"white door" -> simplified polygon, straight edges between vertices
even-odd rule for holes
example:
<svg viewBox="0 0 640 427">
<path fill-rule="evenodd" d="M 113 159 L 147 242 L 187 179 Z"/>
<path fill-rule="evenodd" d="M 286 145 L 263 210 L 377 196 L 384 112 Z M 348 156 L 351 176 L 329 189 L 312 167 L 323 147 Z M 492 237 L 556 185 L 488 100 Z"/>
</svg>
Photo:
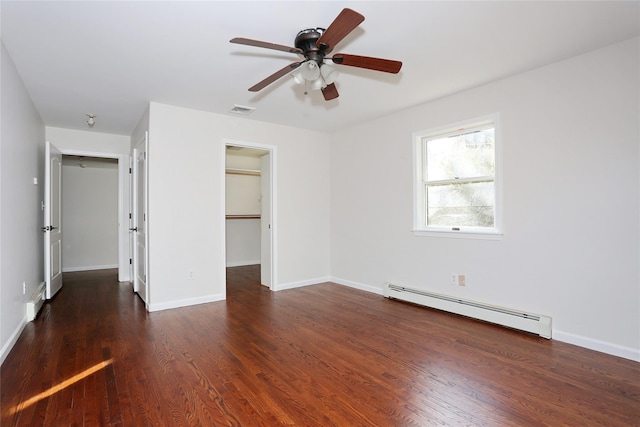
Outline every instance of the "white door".
<svg viewBox="0 0 640 427">
<path fill-rule="evenodd" d="M 148 278 L 148 253 L 147 249 L 148 245 L 147 220 L 147 190 L 148 186 L 147 173 L 147 160 L 148 138 L 146 132 L 145 137 L 141 139 L 134 149 L 133 158 L 133 207 L 132 212 L 133 226 L 131 230 L 133 234 L 133 266 L 134 290 L 148 306 L 149 287 Z"/>
<path fill-rule="evenodd" d="M 267 154 L 261 157 L 261 248 L 261 285 L 272 287 L 272 249 L 271 204 L 271 155 Z"/>
<path fill-rule="evenodd" d="M 46 283 L 46 299 L 50 299 L 62 288 L 62 241 L 61 218 L 61 171 L 62 153 L 47 140 L 45 152 L 45 186 L 44 209 L 44 225 L 42 228 L 45 234 L 44 243 L 44 262 L 45 270 L 44 275 Z"/>
<path fill-rule="evenodd" d="M 132 150 L 132 155 L 129 160 L 129 180 L 128 187 L 130 190 L 129 210 L 130 208 L 129 217 L 129 227 L 128 225 L 129 233 L 129 257 L 130 255 L 129 264 L 129 281 L 135 284 L 133 263 L 135 246 L 134 241 L 134 231 L 135 227 L 134 222 L 133 211 L 135 207 L 135 193 L 133 175 L 133 171 L 135 159 L 134 152 L 135 154 L 135 148 L 133 152 Z M 137 288 L 133 290 L 137 293 Z"/>
</svg>

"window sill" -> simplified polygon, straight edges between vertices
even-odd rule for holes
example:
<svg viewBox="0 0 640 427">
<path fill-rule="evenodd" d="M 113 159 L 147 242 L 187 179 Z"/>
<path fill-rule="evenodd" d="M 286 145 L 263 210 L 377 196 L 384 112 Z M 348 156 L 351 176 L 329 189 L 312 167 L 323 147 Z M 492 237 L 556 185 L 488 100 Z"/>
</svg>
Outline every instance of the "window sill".
<svg viewBox="0 0 640 427">
<path fill-rule="evenodd" d="M 503 233 L 495 231 L 469 231 L 433 230 L 416 229 L 412 230 L 413 236 L 427 237 L 450 238 L 472 239 L 487 240 L 502 240 L 503 236 Z"/>
</svg>

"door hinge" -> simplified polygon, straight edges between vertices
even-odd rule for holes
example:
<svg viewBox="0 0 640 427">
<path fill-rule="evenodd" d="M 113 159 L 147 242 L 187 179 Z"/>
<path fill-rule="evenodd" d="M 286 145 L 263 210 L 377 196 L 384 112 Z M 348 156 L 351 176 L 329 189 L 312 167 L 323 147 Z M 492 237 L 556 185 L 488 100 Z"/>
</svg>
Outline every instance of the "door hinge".
<svg viewBox="0 0 640 427">
<path fill-rule="evenodd" d="M 132 174 L 132 168 L 129 168 L 129 173 Z"/>
<path fill-rule="evenodd" d="M 132 219 L 132 213 L 129 213 L 129 219 Z"/>
<path fill-rule="evenodd" d="M 130 257 L 129 262 L 130 266 L 132 264 L 132 260 Z"/>
</svg>

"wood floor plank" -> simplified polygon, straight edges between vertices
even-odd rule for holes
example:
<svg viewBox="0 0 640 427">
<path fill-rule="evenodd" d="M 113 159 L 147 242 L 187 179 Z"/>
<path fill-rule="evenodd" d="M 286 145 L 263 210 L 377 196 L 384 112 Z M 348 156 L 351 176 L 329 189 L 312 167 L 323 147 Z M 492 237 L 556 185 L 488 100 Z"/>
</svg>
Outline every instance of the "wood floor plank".
<svg viewBox="0 0 640 427">
<path fill-rule="evenodd" d="M 117 283 L 117 271 L 65 273 L 63 289 L 26 328 L 2 366 L 0 397 L 3 426 L 276 426 L 429 426 L 433 425 L 500 426 L 568 425 L 573 426 L 640 426 L 640 363 L 630 361 L 539 337 L 329 283 L 276 292 L 260 285 L 258 266 L 228 268 L 227 301 L 149 313 L 127 283 Z"/>
</svg>

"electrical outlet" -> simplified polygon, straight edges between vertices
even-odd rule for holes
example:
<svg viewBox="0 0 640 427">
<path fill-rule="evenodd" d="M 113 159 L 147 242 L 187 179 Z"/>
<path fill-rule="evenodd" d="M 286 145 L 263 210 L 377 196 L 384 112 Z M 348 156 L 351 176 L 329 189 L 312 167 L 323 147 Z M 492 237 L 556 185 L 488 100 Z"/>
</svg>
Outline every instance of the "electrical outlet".
<svg viewBox="0 0 640 427">
<path fill-rule="evenodd" d="M 461 286 L 465 286 L 466 284 L 466 279 L 465 275 L 459 275 L 458 278 L 458 285 Z"/>
<path fill-rule="evenodd" d="M 458 275 L 454 273 L 452 273 L 451 276 L 451 284 L 453 285 L 457 285 L 458 283 Z"/>
<path fill-rule="evenodd" d="M 188 279 L 193 279 L 195 278 L 195 274 L 193 270 L 189 270 L 187 276 Z"/>
</svg>

